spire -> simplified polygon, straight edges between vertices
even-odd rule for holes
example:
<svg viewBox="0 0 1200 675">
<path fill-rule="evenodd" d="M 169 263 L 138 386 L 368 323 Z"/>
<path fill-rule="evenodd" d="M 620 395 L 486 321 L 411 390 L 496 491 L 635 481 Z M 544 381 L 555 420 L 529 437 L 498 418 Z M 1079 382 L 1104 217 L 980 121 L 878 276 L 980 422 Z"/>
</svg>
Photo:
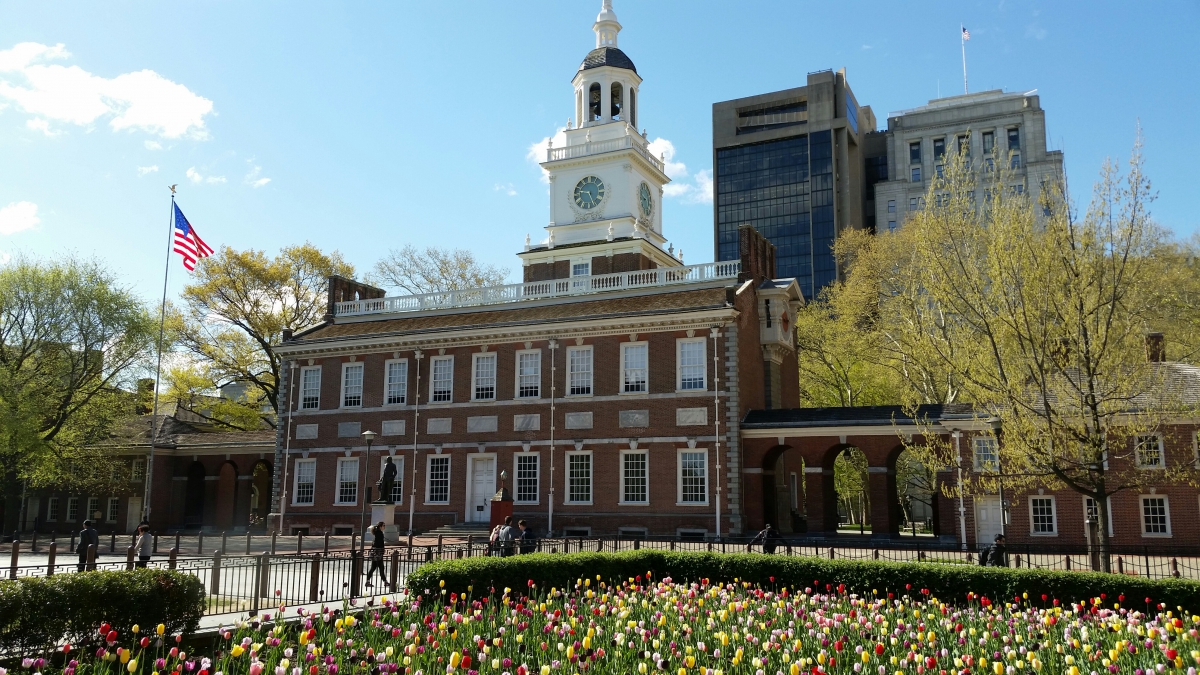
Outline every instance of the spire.
<svg viewBox="0 0 1200 675">
<path fill-rule="evenodd" d="M 596 34 L 596 47 L 617 47 L 617 35 L 622 28 L 612 8 L 612 0 L 602 0 L 602 8 L 592 28 Z"/>
</svg>

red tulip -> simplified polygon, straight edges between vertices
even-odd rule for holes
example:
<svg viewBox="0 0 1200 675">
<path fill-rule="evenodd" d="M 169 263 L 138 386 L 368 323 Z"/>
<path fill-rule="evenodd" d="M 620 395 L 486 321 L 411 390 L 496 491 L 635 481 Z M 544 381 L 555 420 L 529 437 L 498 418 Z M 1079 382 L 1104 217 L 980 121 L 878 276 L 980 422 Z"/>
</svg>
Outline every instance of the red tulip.
<svg viewBox="0 0 1200 675">
<path fill-rule="evenodd" d="M 876 655 L 882 655 L 885 650 L 885 646 L 881 643 L 877 643 L 875 647 L 875 651 Z"/>
</svg>

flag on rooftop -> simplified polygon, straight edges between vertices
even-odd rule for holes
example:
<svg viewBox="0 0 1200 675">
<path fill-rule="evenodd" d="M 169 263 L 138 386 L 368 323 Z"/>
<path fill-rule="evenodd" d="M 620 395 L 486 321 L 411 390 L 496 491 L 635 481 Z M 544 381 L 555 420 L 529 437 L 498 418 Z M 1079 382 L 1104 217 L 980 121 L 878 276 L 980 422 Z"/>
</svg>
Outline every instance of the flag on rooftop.
<svg viewBox="0 0 1200 675">
<path fill-rule="evenodd" d="M 177 205 L 173 205 L 175 218 L 173 251 L 182 255 L 184 268 L 189 271 L 194 270 L 196 264 L 199 259 L 210 256 L 213 251 L 197 234 Z"/>
<path fill-rule="evenodd" d="M 964 27 L 962 27 L 962 39 L 965 41 L 969 41 L 970 37 L 970 34 L 968 30 Z"/>
</svg>

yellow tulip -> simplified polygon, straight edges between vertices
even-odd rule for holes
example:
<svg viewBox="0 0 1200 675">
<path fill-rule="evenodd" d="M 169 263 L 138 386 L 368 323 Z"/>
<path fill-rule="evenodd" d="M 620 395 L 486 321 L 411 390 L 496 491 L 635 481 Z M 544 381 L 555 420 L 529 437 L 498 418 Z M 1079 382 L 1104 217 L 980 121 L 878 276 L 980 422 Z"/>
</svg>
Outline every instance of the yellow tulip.
<svg viewBox="0 0 1200 675">
<path fill-rule="evenodd" d="M 451 668 L 457 668 L 461 660 L 461 656 L 459 652 L 455 651 L 451 655 L 449 663 L 450 663 Z"/>
<path fill-rule="evenodd" d="M 137 669 L 138 665 L 137 660 L 130 660 L 127 665 L 127 672 L 134 673 Z"/>
<path fill-rule="evenodd" d="M 165 633 L 165 625 L 160 623 L 156 628 L 156 630 L 157 634 L 161 636 Z"/>
</svg>

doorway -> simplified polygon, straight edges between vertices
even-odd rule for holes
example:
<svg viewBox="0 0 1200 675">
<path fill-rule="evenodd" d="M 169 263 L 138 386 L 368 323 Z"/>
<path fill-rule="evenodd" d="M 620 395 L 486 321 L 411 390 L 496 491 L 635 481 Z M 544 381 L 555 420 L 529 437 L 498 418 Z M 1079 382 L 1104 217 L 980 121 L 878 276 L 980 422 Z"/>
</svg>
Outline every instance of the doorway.
<svg viewBox="0 0 1200 675">
<path fill-rule="evenodd" d="M 142 509 L 143 501 L 142 497 L 129 497 L 128 502 L 125 533 L 136 533 L 142 518 Z"/>
<path fill-rule="evenodd" d="M 974 498 L 976 521 L 976 543 L 977 547 L 989 546 L 993 543 L 994 537 L 1003 532 L 1003 513 L 999 496 L 977 496 Z"/>
<path fill-rule="evenodd" d="M 490 511 L 491 497 L 496 493 L 496 458 L 492 455 L 485 456 L 471 456 L 469 466 L 469 491 L 468 495 L 466 521 L 490 523 Z"/>
</svg>

